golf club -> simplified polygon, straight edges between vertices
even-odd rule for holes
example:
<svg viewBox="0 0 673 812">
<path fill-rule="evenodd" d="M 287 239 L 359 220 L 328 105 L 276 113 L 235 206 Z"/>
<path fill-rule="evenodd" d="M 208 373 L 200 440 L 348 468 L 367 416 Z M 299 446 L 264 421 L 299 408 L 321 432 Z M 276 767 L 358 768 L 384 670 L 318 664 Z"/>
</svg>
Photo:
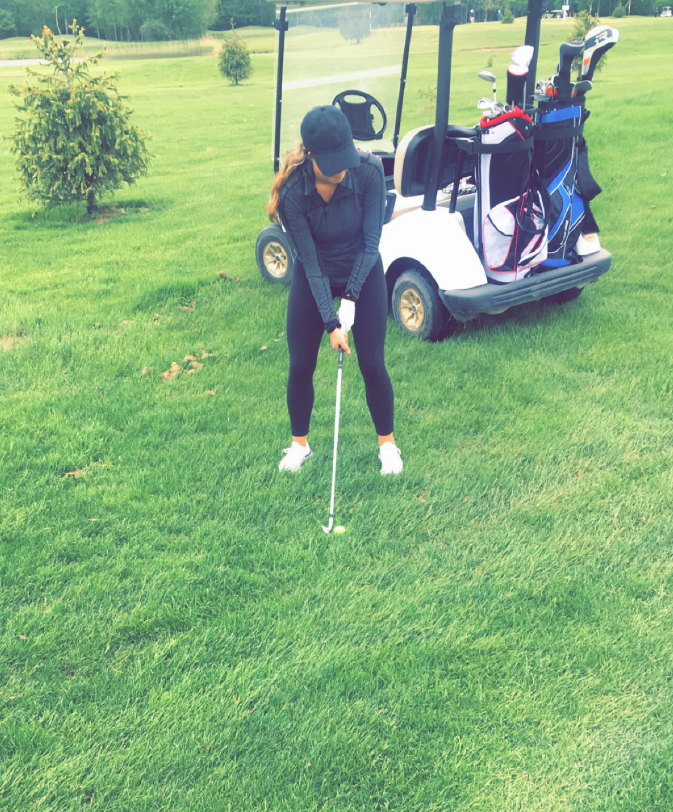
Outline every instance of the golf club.
<svg viewBox="0 0 673 812">
<path fill-rule="evenodd" d="M 511 60 L 513 64 L 525 67 L 529 67 L 531 61 L 534 54 L 534 47 L 531 45 L 522 45 L 515 49 L 511 54 Z"/>
<path fill-rule="evenodd" d="M 578 79 L 582 78 L 584 66 L 584 59 L 587 58 L 587 66 L 590 61 L 591 55 L 595 47 L 610 39 L 612 29 L 606 25 L 599 25 L 589 30 L 584 37 L 585 47 L 584 57 L 580 65 L 578 73 Z"/>
<path fill-rule="evenodd" d="M 592 89 L 593 85 L 592 81 L 586 80 L 580 80 L 575 83 L 573 91 L 573 96 L 578 97 L 582 97 L 586 95 Z"/>
<path fill-rule="evenodd" d="M 532 45 L 522 45 L 515 49 L 511 54 L 511 60 L 513 64 L 528 68 L 529 67 L 534 56 L 535 50 Z M 523 82 L 523 89 L 521 95 L 522 106 L 525 105 L 526 98 L 529 94 L 525 88 L 528 83 L 531 75 L 530 72 Z"/>
<path fill-rule="evenodd" d="M 485 70 L 483 70 L 478 73 L 479 78 L 492 83 L 493 95 L 493 101 L 496 102 L 496 78 L 494 74 Z"/>
<path fill-rule="evenodd" d="M 344 350 L 340 348 L 338 354 L 338 363 L 337 386 L 336 399 L 335 428 L 333 458 L 333 464 L 331 493 L 330 512 L 328 526 L 322 526 L 323 531 L 327 534 L 331 533 L 334 523 L 334 511 L 335 489 L 339 424 L 341 388 L 343 361 Z"/>
<path fill-rule="evenodd" d="M 497 105 L 489 97 L 483 97 L 479 99 L 477 105 L 478 109 L 484 111 L 489 111 L 494 114 Z"/>
<path fill-rule="evenodd" d="M 617 29 L 601 26 L 599 26 L 589 31 L 585 40 L 584 55 L 582 62 L 581 75 L 582 80 L 592 80 L 598 62 L 603 55 L 618 42 L 619 37 L 619 33 Z M 591 33 L 598 31 L 598 33 Z"/>
<path fill-rule="evenodd" d="M 585 45 L 584 41 L 580 40 L 562 43 L 560 47 L 559 60 L 555 85 L 557 87 L 559 96 L 563 98 L 570 98 L 570 79 L 572 64 L 575 58 L 579 57 L 584 49 Z"/>
<path fill-rule="evenodd" d="M 526 80 L 529 70 L 527 66 L 513 64 L 508 67 L 507 76 L 507 104 L 519 106 L 523 104 Z"/>
</svg>

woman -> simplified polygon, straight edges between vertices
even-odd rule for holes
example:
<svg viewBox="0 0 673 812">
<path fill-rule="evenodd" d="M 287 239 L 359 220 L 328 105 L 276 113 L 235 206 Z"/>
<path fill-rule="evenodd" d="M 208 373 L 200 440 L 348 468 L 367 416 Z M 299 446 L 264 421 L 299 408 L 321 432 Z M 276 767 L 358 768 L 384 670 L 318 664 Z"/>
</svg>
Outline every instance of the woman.
<svg viewBox="0 0 673 812">
<path fill-rule="evenodd" d="M 382 474 L 399 474 L 404 466 L 393 436 L 394 408 L 393 389 L 383 360 L 388 302 L 384 272 L 378 249 L 385 209 L 385 180 L 380 160 L 356 150 L 347 117 L 335 106 L 314 107 L 303 119 L 301 127 L 302 143 L 286 156 L 282 170 L 275 177 L 267 210 L 272 221 L 281 220 L 297 254 L 288 302 L 287 331 L 290 360 L 287 399 L 293 440 L 278 468 L 296 473 L 312 454 L 307 438 L 314 399 L 313 377 L 323 330 L 329 334 L 332 347 L 350 354 L 348 334 L 352 328 L 360 368 L 365 382 L 366 398 L 378 437 Z M 341 297 L 340 311 L 335 312 L 334 297 Z"/>
</svg>

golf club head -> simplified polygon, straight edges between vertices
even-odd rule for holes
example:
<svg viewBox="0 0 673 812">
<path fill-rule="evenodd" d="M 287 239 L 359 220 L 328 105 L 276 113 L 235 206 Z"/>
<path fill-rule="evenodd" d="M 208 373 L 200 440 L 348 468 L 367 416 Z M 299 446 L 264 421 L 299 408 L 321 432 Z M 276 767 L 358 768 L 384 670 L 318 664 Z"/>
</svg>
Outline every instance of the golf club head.
<svg viewBox="0 0 673 812">
<path fill-rule="evenodd" d="M 531 45 L 522 45 L 515 49 L 511 54 L 511 61 L 516 65 L 528 67 L 534 54 L 534 47 Z"/>
<path fill-rule="evenodd" d="M 585 49 L 592 49 L 606 41 L 614 39 L 614 34 L 616 34 L 616 42 L 618 39 L 618 31 L 606 25 L 600 25 L 594 27 L 587 32 L 584 39 Z"/>
<path fill-rule="evenodd" d="M 486 110 L 491 109 L 495 106 L 491 98 L 483 97 L 478 100 L 477 106 L 479 110 Z"/>
<path fill-rule="evenodd" d="M 612 47 L 618 42 L 619 37 L 619 33 L 617 29 L 609 28 L 607 32 L 601 31 L 585 44 L 584 56 L 582 61 L 581 74 L 582 79 L 591 81 L 597 65 L 601 57 Z"/>
<path fill-rule="evenodd" d="M 559 61 L 555 86 L 557 87 L 559 97 L 565 98 L 569 98 L 571 94 L 570 83 L 570 77 L 572 65 L 575 58 L 579 57 L 584 49 L 584 40 L 577 40 L 575 41 L 561 43 L 559 54 Z"/>
<path fill-rule="evenodd" d="M 485 70 L 483 70 L 478 73 L 479 78 L 489 82 L 492 84 L 493 94 L 493 101 L 496 102 L 496 78 L 494 74 Z"/>
<path fill-rule="evenodd" d="M 580 97 L 585 95 L 592 89 L 593 85 L 592 81 L 586 80 L 581 80 L 575 83 L 573 92 L 573 96 Z"/>
<path fill-rule="evenodd" d="M 332 516 L 331 516 L 329 520 L 329 522 L 328 526 L 322 526 L 322 530 L 323 530 L 325 534 L 327 534 L 331 533 L 333 526 L 334 520 Z"/>
</svg>

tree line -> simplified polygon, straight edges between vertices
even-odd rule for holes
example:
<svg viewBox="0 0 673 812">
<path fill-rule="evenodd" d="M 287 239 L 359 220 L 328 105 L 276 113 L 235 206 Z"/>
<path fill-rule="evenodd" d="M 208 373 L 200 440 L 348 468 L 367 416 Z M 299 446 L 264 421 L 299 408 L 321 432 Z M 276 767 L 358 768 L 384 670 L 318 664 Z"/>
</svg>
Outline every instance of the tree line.
<svg viewBox="0 0 673 812">
<path fill-rule="evenodd" d="M 74 18 L 86 28 L 86 35 L 108 40 L 123 41 L 162 40 L 198 38 L 210 30 L 223 30 L 231 28 L 232 19 L 236 27 L 251 25 L 272 26 L 275 15 L 274 5 L 266 0 L 0 0 L 0 37 L 39 35 L 45 25 L 59 35 L 71 33 L 70 26 Z"/>
<path fill-rule="evenodd" d="M 109 40 L 126 41 L 199 38 L 208 30 L 228 30 L 233 23 L 238 28 L 245 26 L 272 26 L 275 15 L 274 5 L 266 0 L 0 0 L 0 37 L 38 35 L 45 24 L 57 34 L 70 33 L 69 26 L 74 18 L 87 29 L 87 35 Z M 469 0 L 463 4 L 463 22 L 467 22 L 470 9 L 474 9 L 476 21 L 497 20 L 498 11 L 510 10 L 516 17 L 527 14 L 527 0 Z M 569 0 L 572 14 L 585 11 L 597 16 L 610 14 L 624 0 Z M 417 20 L 418 24 L 433 24 L 440 20 L 442 3 L 438 2 L 418 5 Z M 652 15 L 659 0 L 632 0 L 628 5 L 631 14 Z M 389 24 L 397 22 L 397 14 L 383 6 L 381 16 L 390 16 Z"/>
</svg>

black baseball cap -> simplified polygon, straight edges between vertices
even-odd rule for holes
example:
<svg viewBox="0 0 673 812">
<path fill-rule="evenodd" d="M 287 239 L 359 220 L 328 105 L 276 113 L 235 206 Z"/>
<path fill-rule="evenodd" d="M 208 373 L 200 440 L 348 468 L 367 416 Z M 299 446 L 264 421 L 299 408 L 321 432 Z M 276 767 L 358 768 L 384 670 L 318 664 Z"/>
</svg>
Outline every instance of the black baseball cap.
<svg viewBox="0 0 673 812">
<path fill-rule="evenodd" d="M 360 161 L 358 153 L 353 143 L 352 131 L 348 120 L 344 113 L 332 104 L 312 108 L 305 116 L 301 124 L 301 136 L 305 149 L 309 151 L 324 176 L 332 176 L 359 165 Z"/>
</svg>

